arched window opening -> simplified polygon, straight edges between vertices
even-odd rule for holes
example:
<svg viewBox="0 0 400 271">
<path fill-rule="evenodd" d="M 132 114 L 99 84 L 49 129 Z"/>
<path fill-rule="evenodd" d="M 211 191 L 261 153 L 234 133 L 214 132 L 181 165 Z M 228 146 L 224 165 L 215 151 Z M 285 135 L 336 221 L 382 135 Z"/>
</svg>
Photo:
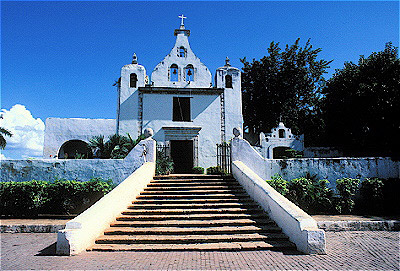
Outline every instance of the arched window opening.
<svg viewBox="0 0 400 271">
<path fill-rule="evenodd" d="M 232 76 L 230 75 L 226 75 L 225 78 L 225 88 L 232 88 Z"/>
<path fill-rule="evenodd" d="M 179 78 L 178 75 L 179 75 L 178 72 L 178 65 L 174 64 L 173 63 L 170 67 L 170 81 L 172 81 L 177 82 Z"/>
<path fill-rule="evenodd" d="M 189 81 L 194 81 L 194 69 L 193 65 L 190 64 L 186 66 L 185 71 L 186 81 L 191 82 Z"/>
<path fill-rule="evenodd" d="M 182 45 L 179 49 L 179 57 L 186 57 L 186 50 Z"/>
<path fill-rule="evenodd" d="M 285 138 L 285 130 L 283 129 L 279 129 L 279 138 Z"/>
<path fill-rule="evenodd" d="M 132 88 L 136 88 L 137 86 L 137 80 L 138 82 L 137 75 L 135 73 L 131 73 L 130 76 L 130 87 Z"/>
<path fill-rule="evenodd" d="M 69 140 L 62 145 L 58 153 L 58 158 L 63 159 L 77 159 L 79 158 L 90 159 L 94 156 L 91 149 L 87 143 L 81 140 Z"/>
</svg>

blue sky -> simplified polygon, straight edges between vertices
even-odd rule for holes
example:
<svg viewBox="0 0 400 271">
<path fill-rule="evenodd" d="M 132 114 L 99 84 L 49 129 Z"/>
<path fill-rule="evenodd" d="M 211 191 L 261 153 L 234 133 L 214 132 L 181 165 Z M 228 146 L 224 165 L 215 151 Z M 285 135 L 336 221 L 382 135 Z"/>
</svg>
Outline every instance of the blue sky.
<svg viewBox="0 0 400 271">
<path fill-rule="evenodd" d="M 366 1 L 314 1 L 306 2 L 294 1 L 216 2 L 212 1 L 200 2 L 191 1 L 185 2 L 96 2 L 92 1 L 78 2 L 3 2 L 1 4 L 1 108 L 8 110 L 15 104 L 22 104 L 31 112 L 34 118 L 61 117 L 115 118 L 117 98 L 116 88 L 111 85 L 118 79 L 121 66 L 131 62 L 131 55 L 136 52 L 140 64 L 144 65 L 148 75 L 171 49 L 175 40 L 173 32 L 180 24 L 179 14 L 187 16 L 185 27 L 191 30 L 190 43 L 194 52 L 212 72 L 224 64 L 225 57 L 229 55 L 232 65 L 241 68 L 240 58 L 258 59 L 265 55 L 270 41 L 280 42 L 281 46 L 292 43 L 300 37 L 302 46 L 310 37 L 312 46 L 323 48 L 320 57 L 333 62 L 326 78 L 330 77 L 335 69 L 343 67 L 344 61 L 357 61 L 360 55 L 368 55 L 372 52 L 383 50 L 385 43 L 390 41 L 399 46 L 399 1 L 384 2 Z"/>
</svg>

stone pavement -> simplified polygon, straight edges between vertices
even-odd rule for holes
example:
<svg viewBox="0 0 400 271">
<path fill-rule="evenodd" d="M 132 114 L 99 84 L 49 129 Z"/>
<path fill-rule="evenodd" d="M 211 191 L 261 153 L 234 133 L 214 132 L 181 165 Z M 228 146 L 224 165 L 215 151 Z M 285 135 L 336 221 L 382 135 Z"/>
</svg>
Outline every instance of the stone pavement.
<svg viewBox="0 0 400 271">
<path fill-rule="evenodd" d="M 79 255 L 70 257 L 62 256 L 54 256 L 56 233 L 1 233 L 1 270 L 25 270 L 29 269 L 52 270 L 56 269 L 69 270 L 83 269 L 110 270 L 245 270 L 315 270 L 319 269 L 330 270 L 400 270 L 399 247 L 399 231 L 343 231 L 339 232 L 326 232 L 327 238 L 327 255 L 305 255 L 294 253 L 287 253 L 272 251 L 211 252 L 85 252 Z"/>
</svg>

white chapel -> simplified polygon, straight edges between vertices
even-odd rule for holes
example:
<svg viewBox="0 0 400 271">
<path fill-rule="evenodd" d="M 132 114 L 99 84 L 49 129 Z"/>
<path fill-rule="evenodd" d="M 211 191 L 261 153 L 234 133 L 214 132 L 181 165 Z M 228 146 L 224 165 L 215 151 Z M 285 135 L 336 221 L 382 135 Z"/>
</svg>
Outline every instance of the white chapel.
<svg viewBox="0 0 400 271">
<path fill-rule="evenodd" d="M 118 83 L 118 104 L 116 120 L 106 119 L 48 118 L 46 124 L 44 150 L 44 159 L 56 156 L 60 159 L 72 156 L 81 149 L 85 149 L 91 137 L 99 135 L 107 136 L 117 133 L 123 135 L 130 134 L 132 138 L 136 138 L 147 128 L 153 128 L 156 144 L 169 146 L 169 153 L 175 164 L 175 171 L 179 173 L 189 172 L 193 167 L 198 166 L 206 168 L 217 164 L 216 155 L 216 144 L 229 140 L 234 127 L 242 127 L 243 121 L 241 91 L 241 73 L 239 69 L 231 66 L 227 57 L 224 65 L 216 70 L 214 83 L 210 71 L 192 51 L 189 43 L 190 31 L 185 28 L 184 22 L 185 18 L 182 14 L 180 27 L 173 32 L 176 39 L 175 44 L 170 52 L 153 70 L 150 79 L 146 72 L 146 68 L 139 64 L 138 57 L 134 53 L 132 63 L 122 67 L 120 79 Z"/>
</svg>

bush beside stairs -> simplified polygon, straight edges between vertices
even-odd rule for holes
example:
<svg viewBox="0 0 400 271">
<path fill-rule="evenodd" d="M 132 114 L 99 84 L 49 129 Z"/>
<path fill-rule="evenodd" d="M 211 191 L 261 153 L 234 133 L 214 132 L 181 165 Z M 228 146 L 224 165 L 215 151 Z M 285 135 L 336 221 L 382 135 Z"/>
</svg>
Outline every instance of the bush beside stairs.
<svg viewBox="0 0 400 271">
<path fill-rule="evenodd" d="M 90 250 L 99 251 L 161 251 L 188 250 L 229 251 L 262 249 L 281 250 L 296 250 L 295 246 L 289 241 L 287 236 L 282 233 L 280 228 L 251 199 L 236 180 L 228 176 L 192 175 L 170 175 L 156 177 L 128 208 L 118 216 Z"/>
</svg>

